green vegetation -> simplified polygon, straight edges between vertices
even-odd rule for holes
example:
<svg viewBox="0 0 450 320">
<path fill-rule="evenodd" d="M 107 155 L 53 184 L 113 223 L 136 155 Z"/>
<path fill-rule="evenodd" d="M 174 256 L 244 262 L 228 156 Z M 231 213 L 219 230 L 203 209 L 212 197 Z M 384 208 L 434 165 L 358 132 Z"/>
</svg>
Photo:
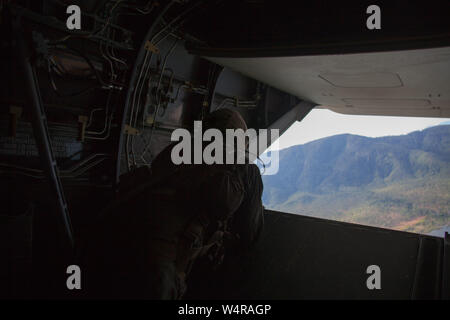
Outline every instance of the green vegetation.
<svg viewBox="0 0 450 320">
<path fill-rule="evenodd" d="M 265 191 L 263 197 L 265 206 L 275 210 L 362 224 L 420 233 L 426 233 L 450 224 L 450 126 L 439 126 L 406 135 L 395 137 L 369 138 L 350 135 L 341 135 L 322 139 L 280 151 L 280 172 L 276 175 L 263 177 Z"/>
</svg>

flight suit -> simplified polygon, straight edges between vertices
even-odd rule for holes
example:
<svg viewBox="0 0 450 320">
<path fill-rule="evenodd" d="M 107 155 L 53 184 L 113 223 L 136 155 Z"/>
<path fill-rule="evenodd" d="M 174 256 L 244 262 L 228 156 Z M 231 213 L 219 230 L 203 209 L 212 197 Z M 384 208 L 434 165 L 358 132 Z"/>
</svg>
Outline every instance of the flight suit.
<svg viewBox="0 0 450 320">
<path fill-rule="evenodd" d="M 87 287 L 90 297 L 107 298 L 181 299 L 186 289 L 186 277 L 189 273 L 195 260 L 200 256 L 208 255 L 218 263 L 223 259 L 225 238 L 234 238 L 233 251 L 247 251 L 257 239 L 263 227 L 262 182 L 258 167 L 253 164 L 225 165 L 188 164 L 174 165 L 170 159 L 172 144 L 155 157 L 151 168 L 141 167 L 123 177 L 117 200 L 111 203 L 93 226 L 82 253 L 82 259 L 86 269 Z M 233 128 L 233 124 L 225 122 L 225 126 Z M 211 121 L 213 125 L 220 128 L 217 122 Z M 224 121 L 223 112 L 219 120 Z"/>
</svg>

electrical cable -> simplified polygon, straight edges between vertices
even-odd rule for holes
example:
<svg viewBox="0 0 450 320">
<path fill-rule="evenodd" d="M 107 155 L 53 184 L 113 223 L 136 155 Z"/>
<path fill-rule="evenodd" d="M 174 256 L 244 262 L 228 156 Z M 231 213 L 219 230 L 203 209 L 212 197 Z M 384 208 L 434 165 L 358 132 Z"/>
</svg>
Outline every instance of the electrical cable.
<svg viewBox="0 0 450 320">
<path fill-rule="evenodd" d="M 150 146 L 156 122 L 156 118 L 160 106 L 161 94 L 159 91 L 159 89 L 162 79 L 164 71 L 166 67 L 167 60 L 170 55 L 173 51 L 176 46 L 178 39 L 176 39 L 166 55 L 164 59 L 158 83 L 155 94 L 157 95 L 157 105 L 155 111 L 153 115 L 153 120 L 151 130 L 149 137 L 148 142 L 145 146 L 144 149 L 141 154 L 141 158 L 144 158 L 143 157 L 147 151 L 148 147 Z"/>
<path fill-rule="evenodd" d="M 119 4 L 125 0 L 117 0 L 110 10 L 109 13 L 108 17 L 105 23 L 99 29 L 87 32 L 75 32 L 65 36 L 61 38 L 50 42 L 50 44 L 58 44 L 66 41 L 71 38 L 75 37 L 82 38 L 90 38 L 99 34 L 103 32 L 105 29 L 110 23 L 113 16 L 112 13 L 114 10 L 118 5 Z"/>
<path fill-rule="evenodd" d="M 132 92 L 135 88 L 134 83 L 136 79 L 139 65 L 144 58 L 144 56 L 147 51 L 145 46 L 147 41 L 150 40 L 154 32 L 154 30 L 163 16 L 171 7 L 176 1 L 173 0 L 168 2 L 164 8 L 160 12 L 154 21 L 145 35 L 138 53 L 132 71 L 125 100 L 124 110 L 123 114 L 119 140 L 118 147 L 118 155 L 116 165 L 116 171 L 115 184 L 117 185 L 119 179 L 120 171 L 120 164 L 123 141 L 123 134 L 124 130 L 129 107 Z M 128 171 L 130 171 L 129 153 L 129 149 L 126 143 L 125 148 L 125 153 Z"/>
</svg>

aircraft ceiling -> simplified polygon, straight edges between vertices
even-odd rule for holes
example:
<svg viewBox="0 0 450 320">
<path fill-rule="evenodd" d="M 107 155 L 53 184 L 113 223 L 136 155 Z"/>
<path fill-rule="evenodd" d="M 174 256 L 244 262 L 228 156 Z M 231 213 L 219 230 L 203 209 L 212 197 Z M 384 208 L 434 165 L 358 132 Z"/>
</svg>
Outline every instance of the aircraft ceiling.
<svg viewBox="0 0 450 320">
<path fill-rule="evenodd" d="M 409 116 L 428 117 L 450 117 L 450 47 L 413 50 L 348 54 L 319 55 L 311 56 L 276 57 L 238 58 L 204 57 L 212 61 L 277 88 L 323 107 L 339 113 L 359 115 Z"/>
</svg>

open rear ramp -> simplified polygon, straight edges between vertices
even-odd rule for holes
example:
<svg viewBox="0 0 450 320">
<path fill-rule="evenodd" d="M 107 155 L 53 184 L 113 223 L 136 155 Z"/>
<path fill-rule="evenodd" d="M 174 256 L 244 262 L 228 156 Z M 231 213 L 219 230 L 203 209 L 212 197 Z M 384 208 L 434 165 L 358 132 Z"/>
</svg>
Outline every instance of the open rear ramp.
<svg viewBox="0 0 450 320">
<path fill-rule="evenodd" d="M 221 269 L 205 278 L 204 273 L 195 274 L 192 282 L 203 282 L 202 286 L 192 288 L 189 298 L 266 299 L 439 299 L 445 296 L 444 279 L 448 270 L 444 266 L 444 250 L 447 261 L 449 253 L 449 245 L 444 246 L 444 239 L 435 237 L 334 221 L 272 211 L 266 211 L 265 229 L 260 242 L 250 256 L 244 258 L 239 256 L 229 257 Z M 369 290 L 366 283 L 371 274 L 365 272 L 370 265 L 379 265 L 381 273 L 381 290 Z"/>
</svg>

